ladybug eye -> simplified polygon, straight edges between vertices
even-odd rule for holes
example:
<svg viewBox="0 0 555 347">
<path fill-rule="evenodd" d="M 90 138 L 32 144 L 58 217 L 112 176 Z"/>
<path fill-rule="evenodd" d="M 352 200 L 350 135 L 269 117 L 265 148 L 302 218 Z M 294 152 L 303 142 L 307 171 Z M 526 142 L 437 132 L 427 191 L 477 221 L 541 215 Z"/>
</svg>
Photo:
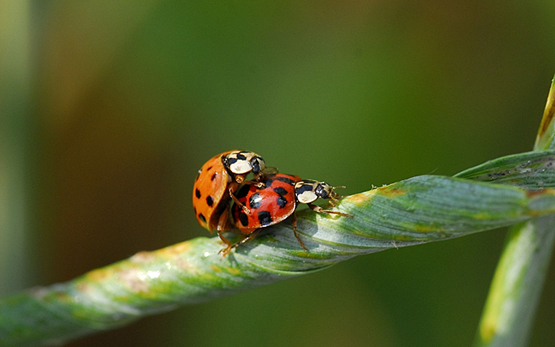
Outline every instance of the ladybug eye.
<svg viewBox="0 0 555 347">
<path fill-rule="evenodd" d="M 264 160 L 260 157 L 257 156 L 252 159 L 251 158 L 251 162 L 252 172 L 256 175 L 263 171 L 265 168 L 265 164 Z"/>
<path fill-rule="evenodd" d="M 329 194 L 331 190 L 331 187 L 326 182 L 322 182 L 316 187 L 315 191 L 316 195 L 321 198 L 325 199 L 329 199 Z"/>
</svg>

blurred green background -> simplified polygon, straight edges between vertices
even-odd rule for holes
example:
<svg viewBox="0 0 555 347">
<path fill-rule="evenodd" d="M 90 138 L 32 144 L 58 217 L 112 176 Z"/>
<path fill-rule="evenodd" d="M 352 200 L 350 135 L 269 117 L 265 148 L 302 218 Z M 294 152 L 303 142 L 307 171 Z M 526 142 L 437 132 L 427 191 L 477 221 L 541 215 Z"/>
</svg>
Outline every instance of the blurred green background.
<svg viewBox="0 0 555 347">
<path fill-rule="evenodd" d="M 421 174 L 449 175 L 498 156 L 531 150 L 555 67 L 555 1 L 478 1 L 229 1 L 20 1 L 0 1 L 0 295 L 7 295 L 23 288 L 66 281 L 95 268 L 126 258 L 141 250 L 152 250 L 209 233 L 197 224 L 190 204 L 194 174 L 210 156 L 239 147 L 257 152 L 281 171 L 349 187 L 341 193 L 352 194 Z M 419 346 L 470 346 L 507 230 L 497 230 L 451 241 L 413 247 L 356 258 L 327 270 L 207 303 L 187 307 L 142 320 L 127 327 L 72 342 L 70 346 Z M 555 271 L 550 269 L 531 339 L 531 346 L 547 346 L 555 339 Z"/>
</svg>

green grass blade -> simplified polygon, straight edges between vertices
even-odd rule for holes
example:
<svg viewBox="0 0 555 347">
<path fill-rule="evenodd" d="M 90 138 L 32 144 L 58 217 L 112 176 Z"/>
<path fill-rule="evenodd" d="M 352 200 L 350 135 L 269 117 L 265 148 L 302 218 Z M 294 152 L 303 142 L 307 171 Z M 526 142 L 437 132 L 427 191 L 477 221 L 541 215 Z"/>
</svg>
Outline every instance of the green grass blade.
<svg viewBox="0 0 555 347">
<path fill-rule="evenodd" d="M 0 293 L 6 293 L 25 286 L 32 282 L 32 273 L 30 263 L 30 248 L 32 235 L 33 205 L 34 191 L 31 187 L 36 179 L 34 167 L 36 159 L 33 152 L 37 149 L 33 145 L 33 128 L 32 97 L 33 79 L 31 73 L 33 66 L 31 47 L 32 37 L 30 9 L 29 1 L 0 1 L 0 275 Z"/>
<path fill-rule="evenodd" d="M 530 190 L 539 190 L 554 186 L 555 182 L 553 176 L 551 176 L 550 171 L 555 164 L 555 150 L 550 151 L 530 152 L 508 156 L 489 161 L 481 165 L 466 170 L 454 176 L 456 177 L 479 180 L 479 181 L 492 182 L 513 185 Z"/>
<path fill-rule="evenodd" d="M 546 216 L 515 225 L 509 232 L 505 246 L 493 280 L 481 320 L 475 342 L 475 347 L 522 347 L 527 345 L 533 321 L 555 241 L 555 216 Z M 552 83 L 541 124 L 538 133 L 534 149 L 538 155 L 538 159 L 532 159 L 534 155 L 530 154 L 531 159 L 530 164 L 525 169 L 535 173 L 538 180 L 535 188 L 533 181 L 529 183 L 533 189 L 543 189 L 543 172 L 548 171 L 552 164 L 551 160 L 547 157 L 540 159 L 543 154 L 552 153 L 546 150 L 555 149 L 555 125 L 554 121 L 555 109 L 555 84 Z M 509 167 L 506 176 L 499 178 L 498 182 L 509 183 L 512 177 L 518 176 L 517 170 Z M 470 169 L 458 175 L 478 179 L 486 177 L 479 171 Z M 522 184 L 517 181 L 516 185 Z"/>
<path fill-rule="evenodd" d="M 555 227 L 555 216 L 547 216 L 519 224 L 510 230 L 503 253 L 491 285 L 490 292 L 480 324 L 476 346 L 515 346 L 523 346 L 527 344 L 534 317 L 545 278 L 547 265 L 551 257 L 555 235 L 553 231 Z"/>
<path fill-rule="evenodd" d="M 555 149 L 555 81 L 555 77 L 552 81 L 552 84 L 548 94 L 548 98 L 546 104 L 544 112 L 534 147 L 534 150 L 539 151 L 550 149 Z"/>
<path fill-rule="evenodd" d="M 63 342 L 75 337 L 121 326 L 141 317 L 173 309 L 182 305 L 210 300 L 321 269 L 355 256 L 395 248 L 449 239 L 521 222 L 555 212 L 555 190 L 549 189 L 532 193 L 519 187 L 438 176 L 419 176 L 376 189 L 347 197 L 337 206 L 338 210 L 352 214 L 354 218 L 320 215 L 308 210 L 299 212 L 299 232 L 310 252 L 303 251 L 295 238 L 289 223 L 285 222 L 268 229 L 265 233 L 233 252 L 223 260 L 217 252 L 223 247 L 218 238 L 198 238 L 153 252 L 142 252 L 128 259 L 88 273 L 72 281 L 31 290 L 0 300 L 0 345 L 35 345 L 43 343 Z M 554 176 L 555 170 L 547 170 Z"/>
</svg>

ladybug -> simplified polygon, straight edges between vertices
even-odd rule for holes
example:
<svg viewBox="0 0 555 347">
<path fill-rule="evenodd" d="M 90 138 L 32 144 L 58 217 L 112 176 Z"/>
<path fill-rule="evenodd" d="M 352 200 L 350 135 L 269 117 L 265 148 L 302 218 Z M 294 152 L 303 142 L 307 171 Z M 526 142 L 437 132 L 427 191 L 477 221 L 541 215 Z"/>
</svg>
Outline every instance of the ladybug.
<svg viewBox="0 0 555 347">
<path fill-rule="evenodd" d="M 312 203 L 319 198 L 328 199 L 333 207 L 339 195 L 333 190 L 337 187 L 332 187 L 328 183 L 311 180 L 301 180 L 299 176 L 284 174 L 276 174 L 261 180 L 265 187 L 260 188 L 256 186 L 244 186 L 235 194 L 241 205 L 233 204 L 232 213 L 235 227 L 246 237 L 233 245 L 229 245 L 221 251 L 226 255 L 235 247 L 252 239 L 259 233 L 261 229 L 278 223 L 293 215 L 292 225 L 294 234 L 302 248 L 308 251 L 296 231 L 297 221 L 294 213 L 299 203 L 307 204 L 314 212 L 337 214 L 347 217 L 353 217 L 349 214 L 336 211 L 326 210 Z M 245 206 L 250 212 L 249 214 L 240 206 Z"/>
<path fill-rule="evenodd" d="M 257 181 L 264 177 L 266 167 L 265 162 L 257 153 L 241 150 L 232 150 L 215 155 L 203 165 L 196 176 L 193 191 L 193 207 L 199 224 L 210 231 L 216 230 L 221 240 L 231 247 L 230 243 L 221 233 L 234 227 L 229 220 L 229 208 L 231 200 L 234 200 L 239 207 L 245 209 L 245 213 L 250 213 L 238 200 L 234 194 L 238 189 L 240 183 L 261 186 Z M 245 178 L 251 171 L 254 175 L 254 181 L 245 181 Z"/>
</svg>

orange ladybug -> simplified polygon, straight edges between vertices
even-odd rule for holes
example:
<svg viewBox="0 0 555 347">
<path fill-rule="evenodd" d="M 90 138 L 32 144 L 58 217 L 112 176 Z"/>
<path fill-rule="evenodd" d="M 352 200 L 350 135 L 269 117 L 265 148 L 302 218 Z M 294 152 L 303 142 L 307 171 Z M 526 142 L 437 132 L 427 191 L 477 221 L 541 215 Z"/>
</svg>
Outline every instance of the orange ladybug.
<svg viewBox="0 0 555 347">
<path fill-rule="evenodd" d="M 264 176 L 266 167 L 265 162 L 259 155 L 253 152 L 238 150 L 234 150 L 221 153 L 213 157 L 204 164 L 199 171 L 195 179 L 193 190 L 193 207 L 199 224 L 210 231 L 216 230 L 220 238 L 229 246 L 232 245 L 221 233 L 232 228 L 232 224 L 229 218 L 229 208 L 231 200 L 234 200 L 240 208 L 244 207 L 233 194 L 238 190 L 240 183 L 260 185 L 257 181 Z M 254 181 L 245 181 L 246 176 L 252 172 L 254 176 Z"/>
</svg>

